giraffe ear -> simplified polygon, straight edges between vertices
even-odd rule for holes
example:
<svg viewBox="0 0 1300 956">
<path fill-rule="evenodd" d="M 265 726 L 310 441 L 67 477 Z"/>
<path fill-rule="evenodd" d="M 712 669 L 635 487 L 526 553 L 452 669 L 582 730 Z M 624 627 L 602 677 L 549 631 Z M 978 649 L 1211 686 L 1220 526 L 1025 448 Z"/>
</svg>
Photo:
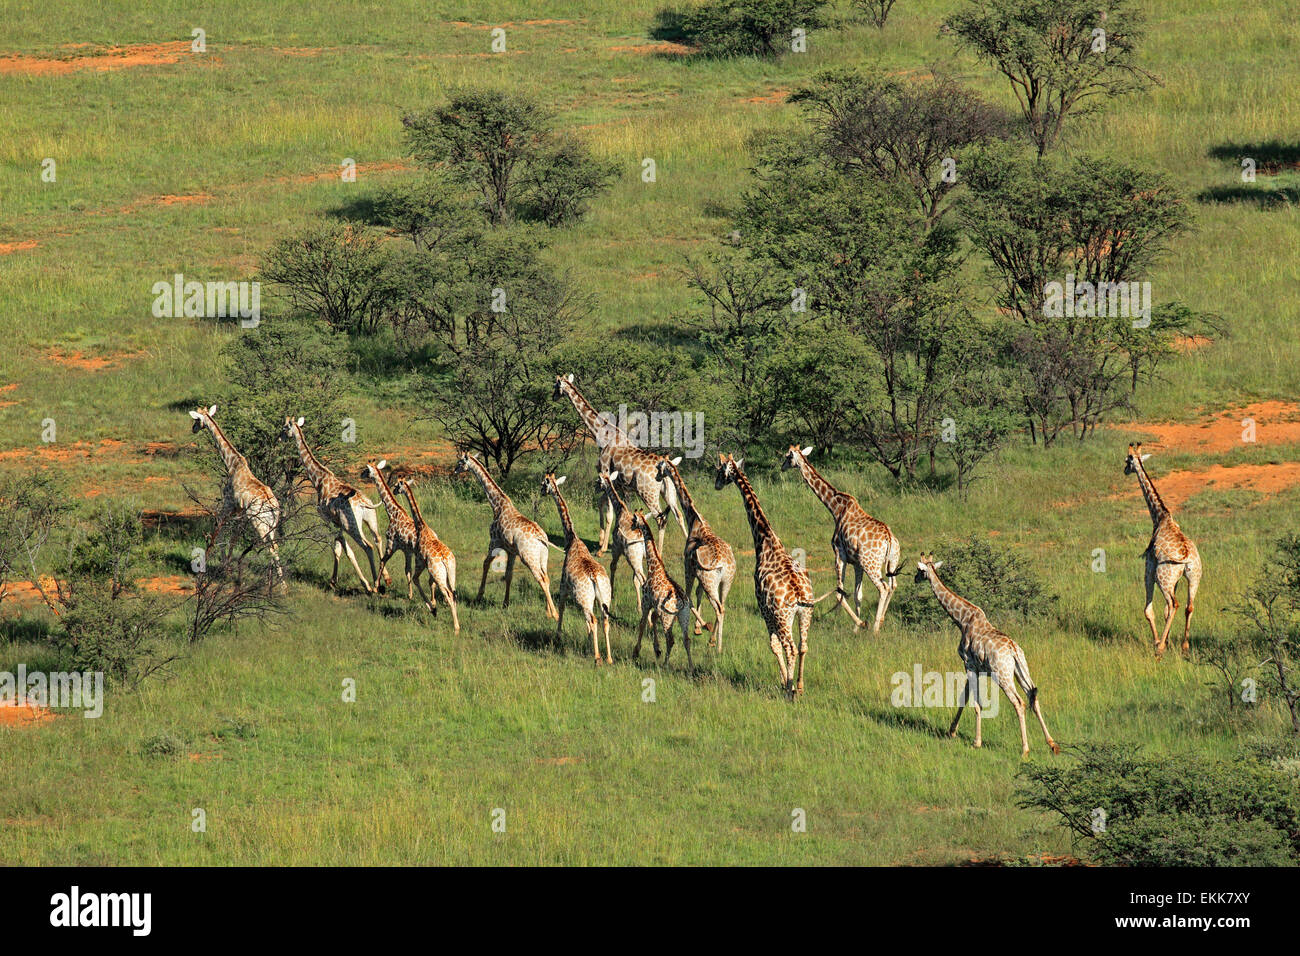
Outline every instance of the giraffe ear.
<svg viewBox="0 0 1300 956">
<path fill-rule="evenodd" d="M 1150 458 L 1151 454 L 1150 453 L 1146 453 L 1141 455 L 1141 460 L 1144 461 Z"/>
<path fill-rule="evenodd" d="M 296 419 L 296 424 L 300 427 L 304 425 L 305 421 L 304 417 L 301 416 Z"/>
<path fill-rule="evenodd" d="M 561 476 L 555 479 L 555 483 L 557 486 L 563 484 L 567 480 L 567 476 Z"/>
<path fill-rule="evenodd" d="M 383 469 L 387 467 L 387 463 L 386 458 L 378 462 L 376 467 L 379 469 Z"/>
<path fill-rule="evenodd" d="M 611 482 L 615 480 L 619 477 L 619 473 L 617 470 L 609 473 L 608 476 Z"/>
<path fill-rule="evenodd" d="M 670 460 L 674 466 L 679 466 L 683 460 L 683 456 L 678 456 Z"/>
<path fill-rule="evenodd" d="M 735 460 L 735 464 L 738 469 L 743 469 L 744 458 Z"/>
<path fill-rule="evenodd" d="M 208 415 L 214 415 L 218 407 L 214 404 L 208 408 Z"/>
<path fill-rule="evenodd" d="M 943 567 L 943 561 L 937 561 L 933 563 L 933 567 L 936 569 Z"/>
<path fill-rule="evenodd" d="M 571 384 L 573 383 L 575 378 L 574 373 L 570 372 L 566 377 L 566 380 Z"/>
<path fill-rule="evenodd" d="M 808 446 L 801 449 L 801 454 L 805 457 L 811 454 L 813 450 L 813 446 Z"/>
<path fill-rule="evenodd" d="M 918 570 L 925 570 L 925 565 L 923 561 L 918 561 L 917 564 Z"/>
<path fill-rule="evenodd" d="M 191 409 L 188 413 L 191 418 L 196 420 L 200 418 L 199 413 Z"/>
</svg>

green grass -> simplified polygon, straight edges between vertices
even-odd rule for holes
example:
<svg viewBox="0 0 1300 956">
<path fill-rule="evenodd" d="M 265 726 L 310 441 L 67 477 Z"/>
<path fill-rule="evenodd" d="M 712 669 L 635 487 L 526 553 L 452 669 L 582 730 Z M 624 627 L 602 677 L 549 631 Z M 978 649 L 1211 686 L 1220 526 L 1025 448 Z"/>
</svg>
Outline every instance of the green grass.
<svg viewBox="0 0 1300 956">
<path fill-rule="evenodd" d="M 635 630 L 626 570 L 619 571 L 613 668 L 592 669 L 578 614 L 566 614 L 566 641 L 554 650 L 536 586 L 522 576 L 504 613 L 499 576 L 475 605 L 488 508 L 436 481 L 420 489 L 426 516 L 460 557 L 461 637 L 395 598 L 326 595 L 324 548 L 292 591 L 293 616 L 279 627 L 215 636 L 178 665 L 171 680 L 112 695 L 99 721 L 65 717 L 36 729 L 0 729 L 0 763 L 15 769 L 0 799 L 0 863 L 928 863 L 1070 852 L 1066 836 L 1013 804 L 1019 741 L 1008 707 L 986 725 L 983 751 L 972 750 L 970 714 L 957 742 L 942 737 L 951 711 L 891 708 L 892 673 L 955 668 L 956 630 L 905 631 L 892 616 L 879 636 L 856 634 L 823 604 L 812 627 L 806 697 L 792 707 L 776 693 L 776 671 L 752 598 L 752 546 L 738 496 L 690 461 L 683 472 L 703 513 L 741 553 L 723 659 L 698 646 L 693 677 L 678 647 L 668 668 L 628 661 Z M 455 3 L 275 11 L 238 3 L 196 17 L 188 7 L 60 4 L 6 16 L 6 52 L 67 56 L 63 43 L 152 44 L 207 30 L 208 54 L 167 65 L 36 78 L 0 73 L 0 243 L 40 242 L 0 257 L 0 387 L 0 467 L 23 467 L 52 451 L 80 495 L 132 498 L 151 510 L 185 505 L 181 481 L 211 487 L 183 409 L 206 399 L 222 382 L 213 357 L 236 326 L 150 316 L 151 284 L 181 271 L 189 278 L 254 278 L 260 253 L 282 236 L 409 172 L 370 166 L 404 163 L 399 117 L 457 83 L 497 81 L 535 93 L 625 175 L 582 225 L 556 235 L 552 254 L 598 301 L 592 330 L 671 323 L 692 301 L 676 270 L 729 228 L 723 212 L 745 184 L 745 137 L 771 125 L 800 129 L 792 107 L 750 101 L 835 64 L 864 62 L 895 71 L 942 64 L 1000 103 L 1010 98 L 996 78 L 937 34 L 950 2 L 900 2 L 883 34 L 861 24 L 813 35 L 809 54 L 776 61 L 687 62 L 614 48 L 640 45 L 657 3 L 496 3 L 492 21 Z M 983 533 L 1031 558 L 1061 602 L 1034 622 L 999 621 L 1025 646 L 1053 734 L 1062 742 L 1112 740 L 1163 752 L 1229 756 L 1248 738 L 1284 728 L 1273 706 L 1229 717 L 1193 663 L 1152 660 L 1141 614 L 1141 558 L 1151 527 L 1134 482 L 1121 476 L 1124 443 L 1140 434 L 1120 427 L 1082 444 L 1009 448 L 964 503 L 951 494 L 896 490 L 880 469 L 833 469 L 828 475 L 894 528 L 908 556 Z M 1165 84 L 1068 127 L 1066 148 L 1107 151 L 1166 171 L 1190 194 L 1241 184 L 1238 165 L 1206 154 L 1220 145 L 1292 141 L 1299 124 L 1294 2 L 1263 10 L 1207 0 L 1152 3 L 1146 61 Z M 1262 399 L 1295 400 L 1300 387 L 1300 220 L 1295 207 L 1243 201 L 1197 204 L 1197 225 L 1151 277 L 1155 297 L 1222 314 L 1227 336 L 1166 366 L 1164 379 L 1139 393 L 1139 419 L 1193 420 Z M 1178 509 L 1206 564 L 1192 638 L 1235 626 L 1226 609 L 1294 517 L 1300 494 L 1205 489 Z M 348 396 L 360 439 L 343 471 L 369 455 L 395 458 L 441 440 L 416 405 L 392 387 Z M 829 516 L 803 485 L 754 466 L 756 487 L 782 540 L 808 551 L 817 593 L 830 588 Z M 1153 476 L 1223 464 L 1300 460 L 1300 446 L 1263 445 L 1221 455 L 1171 447 L 1150 460 Z M 175 573 L 191 542 L 164 536 L 151 542 L 152 573 Z M 0 669 L 50 660 L 43 648 L 21 639 L 0 647 Z M 559 520 L 529 483 L 514 489 L 516 502 L 555 534 Z M 115 358 L 108 371 L 80 371 L 51 361 L 50 349 Z M 487 26 L 508 22 L 509 56 L 487 58 Z M 321 178 L 347 156 L 362 164 L 358 184 Z M 595 517 L 575 492 L 574 517 L 590 540 Z M 184 745 L 179 755 L 148 755 L 162 734 Z M 972 302 L 987 309 L 990 288 L 973 269 Z M 201 193 L 206 202 L 162 206 L 151 197 Z M 657 160 L 658 183 L 644 185 L 637 174 L 644 156 Z M 57 420 L 56 448 L 41 448 L 41 421 Z M 669 571 L 679 574 L 680 534 L 669 531 Z M 179 445 L 175 457 L 145 454 L 148 441 Z M 44 156 L 58 161 L 58 182 L 39 181 Z M 592 464 L 584 461 L 566 487 L 587 488 Z M 791 833 L 792 809 L 807 810 L 808 833 Z M 906 574 L 899 599 L 928 599 Z M 1091 572 L 1093 548 L 1107 550 L 1107 573 Z M 207 811 L 207 833 L 190 831 L 194 807 Z M 655 678 L 657 703 L 641 703 L 643 679 Z M 340 700 L 346 677 L 357 680 L 357 703 Z M 506 833 L 493 833 L 491 812 L 506 809 Z M 276 52 L 282 47 L 322 47 L 314 57 Z"/>
</svg>

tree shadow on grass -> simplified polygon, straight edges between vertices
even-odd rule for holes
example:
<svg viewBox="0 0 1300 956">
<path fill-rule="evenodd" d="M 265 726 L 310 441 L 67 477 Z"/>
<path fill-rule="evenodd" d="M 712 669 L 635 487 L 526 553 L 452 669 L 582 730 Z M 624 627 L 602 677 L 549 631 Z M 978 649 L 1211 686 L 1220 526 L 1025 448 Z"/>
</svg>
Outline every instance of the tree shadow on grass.
<svg viewBox="0 0 1300 956">
<path fill-rule="evenodd" d="M 1287 166 L 1296 167 L 1300 166 L 1300 143 L 1289 143 L 1273 140 L 1268 142 L 1250 143 L 1224 143 L 1211 147 L 1206 153 L 1210 158 L 1238 163 L 1245 158 L 1255 160 L 1257 172 L 1275 172 Z"/>
<path fill-rule="evenodd" d="M 1300 203 L 1300 182 L 1294 175 L 1300 172 L 1300 143 L 1289 143 L 1273 140 L 1268 142 L 1246 143 L 1224 143 L 1211 147 L 1207 152 L 1208 157 L 1237 165 L 1248 159 L 1253 161 L 1256 175 L 1263 178 L 1253 183 L 1237 183 L 1205 189 L 1196 196 L 1201 203 L 1253 203 L 1262 209 L 1274 209 Z M 1281 181 L 1270 181 L 1269 177 L 1283 173 Z"/>
<path fill-rule="evenodd" d="M 1201 191 L 1196 197 L 1199 202 L 1220 204 L 1252 202 L 1262 209 L 1273 209 L 1291 206 L 1300 203 L 1300 184 L 1274 185 L 1258 182 L 1253 185 L 1244 184 L 1240 185 L 1214 187 Z"/>
<path fill-rule="evenodd" d="M 861 715 L 887 728 L 909 731 L 937 739 L 944 740 L 949 739 L 946 730 L 934 724 L 909 710 L 901 708 L 881 708 L 877 706 L 865 705 L 858 709 Z"/>
</svg>

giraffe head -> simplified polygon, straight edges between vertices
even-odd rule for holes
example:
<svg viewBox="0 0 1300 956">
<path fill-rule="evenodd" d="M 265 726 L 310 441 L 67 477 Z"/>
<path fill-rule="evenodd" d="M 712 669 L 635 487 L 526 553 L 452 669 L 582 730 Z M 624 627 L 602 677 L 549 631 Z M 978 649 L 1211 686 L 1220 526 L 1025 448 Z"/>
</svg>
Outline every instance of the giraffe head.
<svg viewBox="0 0 1300 956">
<path fill-rule="evenodd" d="M 217 408 L 216 404 L 205 409 L 201 407 L 189 411 L 189 415 L 194 421 L 192 428 L 192 433 L 196 433 L 210 424 Z"/>
<path fill-rule="evenodd" d="M 743 474 L 743 459 L 736 459 L 728 454 L 719 453 L 719 460 L 715 475 L 715 490 L 720 490 L 728 484 L 736 481 L 737 476 Z"/>
<path fill-rule="evenodd" d="M 597 476 L 596 481 L 596 488 L 598 493 L 610 493 L 614 491 L 614 483 L 620 473 L 617 470 L 610 472 L 602 470 Z"/>
<path fill-rule="evenodd" d="M 806 460 L 808 455 L 812 453 L 813 447 L 808 446 L 801 449 L 796 445 L 791 445 L 781 462 L 781 470 L 786 470 L 799 467 L 801 460 Z"/>
<path fill-rule="evenodd" d="M 679 466 L 684 459 L 680 456 L 670 459 L 665 456 L 659 459 L 655 467 L 655 476 L 658 481 L 668 481 L 670 477 L 669 463 L 674 467 Z"/>
<path fill-rule="evenodd" d="M 457 463 L 454 469 L 454 474 L 461 474 L 470 471 L 470 461 L 476 460 L 467 452 L 463 452 L 458 456 Z"/>
<path fill-rule="evenodd" d="M 931 579 L 937 569 L 943 566 L 943 561 L 934 561 L 932 553 L 929 555 L 921 554 L 917 567 L 918 569 L 914 579 L 914 583 L 921 583 Z"/>
<path fill-rule="evenodd" d="M 653 537 L 651 532 L 644 512 L 638 510 L 633 513 L 632 518 L 633 528 L 639 530 L 647 537 Z"/>
<path fill-rule="evenodd" d="M 573 372 L 566 375 L 557 375 L 556 378 L 553 398 L 558 399 L 567 394 L 566 388 L 573 385 L 574 379 Z"/>
<path fill-rule="evenodd" d="M 413 495 L 414 485 L 409 476 L 405 476 L 395 480 L 392 484 L 392 490 L 396 493 L 408 493 Z"/>
<path fill-rule="evenodd" d="M 560 476 L 557 478 L 553 469 L 548 471 L 543 475 L 541 487 L 541 492 L 543 496 L 554 496 L 558 498 L 559 494 L 558 487 L 567 480 L 567 476 Z"/>
<path fill-rule="evenodd" d="M 1137 474 L 1139 463 L 1149 458 L 1150 454 L 1141 454 L 1141 442 L 1128 445 L 1128 453 L 1126 457 L 1124 471 L 1124 475 Z"/>
<path fill-rule="evenodd" d="M 305 418 L 300 416 L 296 420 L 291 416 L 286 416 L 284 420 L 284 425 L 281 434 L 281 440 L 290 440 L 293 436 L 293 430 L 295 426 L 301 428 L 305 422 Z"/>
<path fill-rule="evenodd" d="M 380 473 L 387 467 L 387 463 L 386 459 L 376 461 L 372 459 L 368 461 L 361 471 L 362 478 L 373 481 L 378 484 L 380 477 Z"/>
</svg>

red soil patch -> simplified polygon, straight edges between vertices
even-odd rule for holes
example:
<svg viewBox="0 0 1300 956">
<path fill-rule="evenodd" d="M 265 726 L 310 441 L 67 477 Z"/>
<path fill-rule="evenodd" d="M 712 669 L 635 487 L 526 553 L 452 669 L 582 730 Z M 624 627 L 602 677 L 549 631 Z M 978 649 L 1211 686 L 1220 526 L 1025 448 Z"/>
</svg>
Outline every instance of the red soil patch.
<svg viewBox="0 0 1300 956">
<path fill-rule="evenodd" d="M 1177 337 L 1172 341 L 1172 345 L 1175 350 L 1182 353 L 1193 352 L 1213 344 L 1213 340 L 1207 336 L 1194 335 L 1192 336 L 1181 336 Z"/>
<path fill-rule="evenodd" d="M 608 49 L 615 52 L 629 52 L 647 55 L 657 53 L 684 55 L 694 52 L 692 47 L 674 42 L 663 42 L 632 45 L 622 45 L 609 47 Z"/>
<path fill-rule="evenodd" d="M 45 462 L 54 463 L 76 462 L 102 456 L 120 453 L 125 446 L 123 442 L 105 438 L 97 444 L 88 441 L 71 443 L 54 442 L 37 446 L 29 446 L 0 451 L 0 461 L 40 459 Z"/>
<path fill-rule="evenodd" d="M 1221 490 L 1242 489 L 1258 492 L 1266 497 L 1285 492 L 1300 484 L 1300 461 L 1274 464 L 1225 466 L 1215 465 L 1205 469 L 1190 471 L 1178 471 L 1155 477 L 1156 486 L 1164 500 L 1173 507 L 1180 506 L 1197 493 L 1207 490 Z"/>
<path fill-rule="evenodd" d="M 40 244 L 38 240 L 24 240 L 14 242 L 0 243 L 0 255 L 5 255 L 20 251 L 28 250 L 36 247 Z"/>
<path fill-rule="evenodd" d="M 562 757 L 542 758 L 537 760 L 536 763 L 550 765 L 570 765 L 582 762 L 582 758 L 567 756 L 560 756 Z"/>
<path fill-rule="evenodd" d="M 61 58 L 47 58 L 23 55 L 0 56 L 0 74 L 13 74 L 33 76 L 52 76 L 87 70 L 105 71 L 140 66 L 173 64 L 191 52 L 191 40 L 182 40 L 152 44 L 142 44 L 123 47 L 109 47 L 96 54 Z"/>
<path fill-rule="evenodd" d="M 1116 424 L 1110 427 L 1130 429 L 1154 436 L 1156 447 L 1184 451 L 1223 453 L 1248 445 L 1243 439 L 1243 420 L 1249 418 L 1255 423 L 1255 445 L 1300 443 L 1300 404 L 1280 401 L 1266 401 L 1251 404 L 1241 409 L 1228 411 L 1216 418 L 1198 423 L 1150 423 Z"/>
<path fill-rule="evenodd" d="M 158 196 L 146 201 L 151 204 L 162 205 L 191 204 L 205 204 L 212 199 L 211 195 L 204 193 L 197 194 L 175 195 L 166 195 Z"/>
<path fill-rule="evenodd" d="M 40 707 L 23 700 L 21 701 L 0 701 L 0 726 L 13 727 L 26 727 L 53 721 L 57 715 L 46 708 Z"/>
<path fill-rule="evenodd" d="M 789 95 L 789 91 L 785 89 L 778 89 L 763 95 L 748 98 L 746 101 L 750 103 L 769 104 L 777 104 L 785 102 Z"/>
<path fill-rule="evenodd" d="M 176 511 L 165 511 L 154 509 L 147 509 L 141 512 L 141 523 L 144 528 L 152 530 L 171 524 L 192 524 L 207 517 L 206 512 L 196 508 L 178 510 Z"/>
<path fill-rule="evenodd" d="M 188 594 L 193 590 L 193 580 L 187 577 L 176 575 L 164 575 L 155 577 L 139 579 L 136 584 L 143 589 L 154 593 L 175 595 Z"/>
<path fill-rule="evenodd" d="M 298 47 L 275 47 L 272 51 L 284 55 L 306 57 L 313 57 L 318 55 L 323 52 L 323 48 Z"/>
<path fill-rule="evenodd" d="M 119 352 L 104 356 L 87 356 L 79 351 L 69 353 L 56 348 L 48 350 L 45 354 L 47 359 L 60 365 L 86 371 L 100 371 L 118 366 L 124 359 L 133 358 L 145 354 L 143 351 L 137 352 Z"/>
<path fill-rule="evenodd" d="M 191 753 L 187 755 L 190 762 L 205 762 L 223 759 L 221 754 L 217 753 Z"/>
</svg>

